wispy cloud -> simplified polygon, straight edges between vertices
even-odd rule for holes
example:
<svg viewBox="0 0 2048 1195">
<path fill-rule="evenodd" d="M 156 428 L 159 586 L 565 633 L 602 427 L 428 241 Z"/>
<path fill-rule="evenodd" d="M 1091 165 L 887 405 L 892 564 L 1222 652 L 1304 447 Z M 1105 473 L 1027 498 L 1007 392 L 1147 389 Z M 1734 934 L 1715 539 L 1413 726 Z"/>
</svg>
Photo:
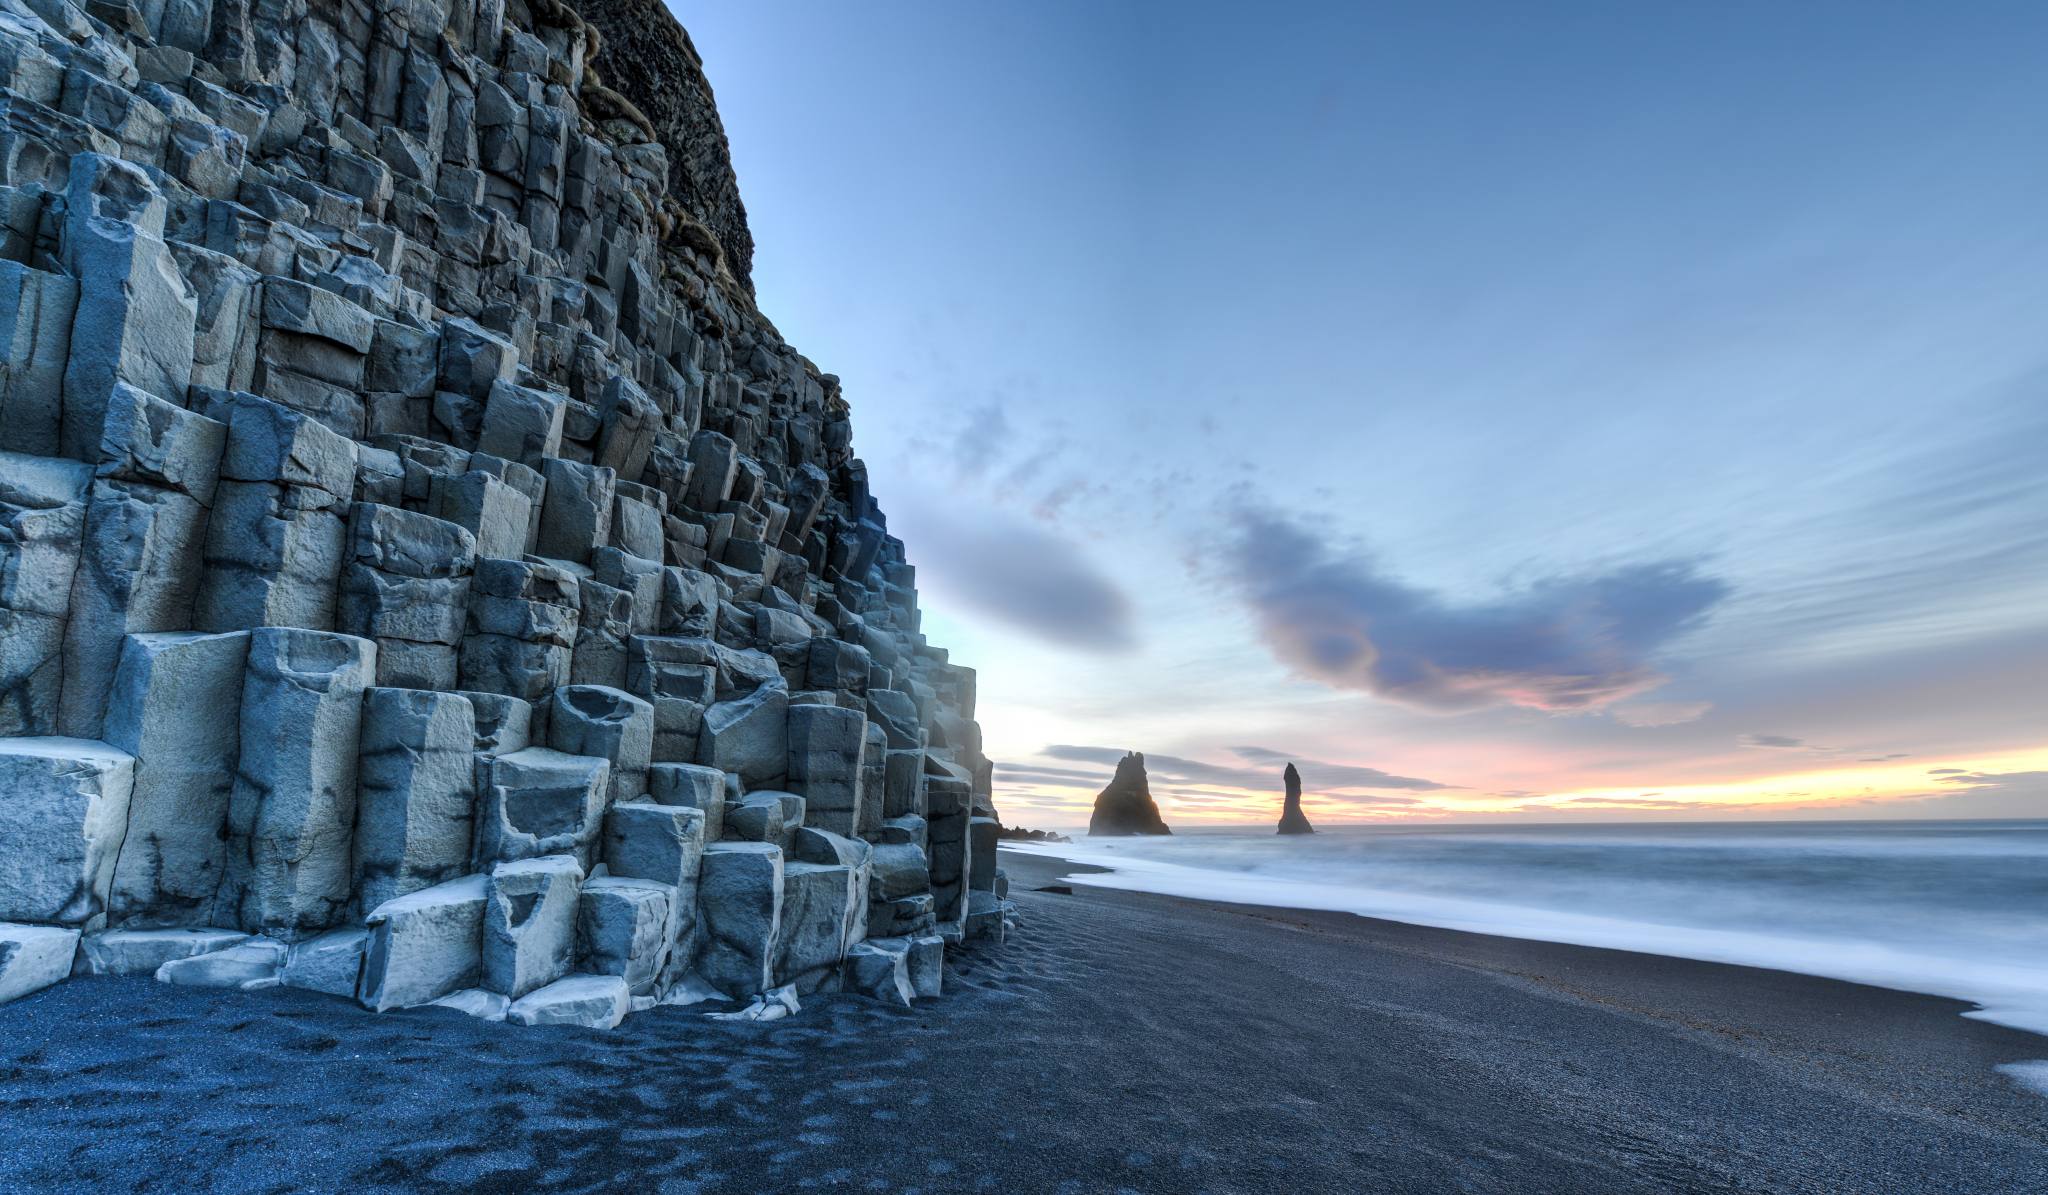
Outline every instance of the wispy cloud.
<svg viewBox="0 0 2048 1195">
<path fill-rule="evenodd" d="M 996 778 L 1007 783 L 1018 784 L 1043 784 L 1058 787 L 1106 785 L 1112 777 L 1112 772 L 1049 767 L 1027 764 L 996 762 L 995 767 Z"/>
<path fill-rule="evenodd" d="M 1311 679 L 1432 709 L 1461 710 L 1504 705 L 1551 711 L 1577 711 L 1602 707 L 1656 688 L 1665 678 L 1652 661 L 1657 651 L 1700 623 L 1729 593 L 1728 585 L 1701 572 L 1697 561 L 1669 561 L 1544 580 L 1482 603 L 1459 604 L 1391 578 L 1370 557 L 1334 547 L 1283 516 L 1244 506 L 1222 554 L 1227 576 L 1253 612 L 1265 645 L 1285 664 Z"/>
<path fill-rule="evenodd" d="M 1659 798 L 1655 793 L 1637 797 L 1580 796 L 1545 804 L 1524 806 L 1534 810 L 1553 809 L 1597 809 L 1659 811 L 1665 812 L 1698 809 L 1698 805 L 1688 802 Z"/>
<path fill-rule="evenodd" d="M 1803 740 L 1799 738 L 1775 734 L 1764 734 L 1753 733 L 1742 736 L 1741 743 L 1749 747 L 1773 749 L 1797 749 L 1805 746 Z"/>
<path fill-rule="evenodd" d="M 2029 818 L 2048 816 L 2048 771 L 1989 772 L 1940 769 L 1935 772 L 1942 784 L 1953 786 L 1951 791 L 1929 793 L 1913 799 L 1930 816 Z"/>
<path fill-rule="evenodd" d="M 1607 712 L 1618 722 L 1631 727 L 1648 728 L 1676 725 L 1697 721 L 1713 708 L 1711 701 L 1631 702 L 1610 706 Z"/>
<path fill-rule="evenodd" d="M 987 507 L 966 513 L 942 498 L 927 496 L 902 508 L 896 518 L 922 577 L 972 609 L 1057 646 L 1116 653 L 1136 647 L 1138 636 L 1132 603 L 1120 584 L 1099 569 L 1083 549 L 1038 523 Z"/>
</svg>

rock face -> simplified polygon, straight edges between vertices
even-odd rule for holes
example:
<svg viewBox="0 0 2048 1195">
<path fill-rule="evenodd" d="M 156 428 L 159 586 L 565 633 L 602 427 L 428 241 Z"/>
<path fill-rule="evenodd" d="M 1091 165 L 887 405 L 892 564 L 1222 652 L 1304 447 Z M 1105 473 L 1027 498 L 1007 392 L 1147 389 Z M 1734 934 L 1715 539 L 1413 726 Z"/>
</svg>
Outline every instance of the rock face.
<svg viewBox="0 0 2048 1195">
<path fill-rule="evenodd" d="M 1284 770 L 1285 801 L 1277 832 L 1281 835 L 1293 835 L 1314 834 L 1314 829 L 1301 809 L 1301 780 L 1296 767 L 1290 762 Z"/>
<path fill-rule="evenodd" d="M 378 1010 L 437 1003 L 515 1024 L 613 1025 L 629 1009 L 708 987 L 746 1002 L 773 988 L 857 989 L 894 1002 L 939 991 L 943 949 L 1004 927 L 989 764 L 975 720 L 975 677 L 921 635 L 914 573 L 869 489 L 838 383 L 783 341 L 752 299 L 750 235 L 711 90 L 689 38 L 655 0 L 322 0 L 266 5 L 237 0 L 0 0 L 0 769 L 0 1000 L 79 974 L 153 973 L 169 982 L 345 993 Z"/>
<path fill-rule="evenodd" d="M 1096 798 L 1089 826 L 1089 836 L 1167 835 L 1171 832 L 1164 822 L 1149 789 L 1143 755 L 1134 752 L 1126 754 L 1118 764 L 1113 779 Z"/>
</svg>

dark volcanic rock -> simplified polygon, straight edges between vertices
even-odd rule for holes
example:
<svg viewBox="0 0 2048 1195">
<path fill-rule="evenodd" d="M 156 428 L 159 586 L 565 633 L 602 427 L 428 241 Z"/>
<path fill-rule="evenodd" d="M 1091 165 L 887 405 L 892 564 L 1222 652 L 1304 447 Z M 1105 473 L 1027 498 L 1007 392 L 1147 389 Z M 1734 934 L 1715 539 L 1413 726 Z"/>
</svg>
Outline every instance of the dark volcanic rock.
<svg viewBox="0 0 2048 1195">
<path fill-rule="evenodd" d="M 1067 836 L 1055 832 L 1029 829 L 1013 826 L 999 826 L 997 838 L 1002 841 L 1065 843 L 1072 841 Z"/>
<path fill-rule="evenodd" d="M 1129 753 L 1119 762 L 1114 778 L 1096 799 L 1090 823 L 1089 835 L 1096 836 L 1167 835 L 1172 832 L 1165 824 L 1150 793 L 1142 753 Z"/>
<path fill-rule="evenodd" d="M 701 60 L 688 35 L 658 0 L 581 0 L 575 12 L 602 36 L 591 66 L 603 83 L 637 108 L 667 152 L 671 195 L 712 235 L 725 265 L 740 284 L 752 293 L 750 273 L 754 246 L 730 157 L 728 143 Z"/>
<path fill-rule="evenodd" d="M 1276 833 L 1283 835 L 1314 834 L 1314 829 L 1301 809 L 1301 785 L 1299 773 L 1291 762 L 1284 771 L 1285 803 Z"/>
</svg>

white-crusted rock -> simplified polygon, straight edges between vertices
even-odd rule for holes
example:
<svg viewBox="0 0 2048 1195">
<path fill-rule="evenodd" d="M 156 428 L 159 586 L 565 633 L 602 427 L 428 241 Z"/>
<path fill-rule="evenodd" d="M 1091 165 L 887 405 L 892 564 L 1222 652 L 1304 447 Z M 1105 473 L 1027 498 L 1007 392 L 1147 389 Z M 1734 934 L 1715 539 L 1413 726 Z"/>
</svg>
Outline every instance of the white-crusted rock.
<svg viewBox="0 0 2048 1195">
<path fill-rule="evenodd" d="M 0 922 L 0 1005 L 57 983 L 71 974 L 80 938 L 79 931 L 67 928 Z"/>
<path fill-rule="evenodd" d="M 511 1001 L 501 994 L 478 988 L 470 988 L 454 992 L 429 1002 L 429 1006 L 451 1008 L 481 1020 L 493 1022 L 504 1022 Z"/>
<path fill-rule="evenodd" d="M 388 901 L 371 912 L 367 919 L 369 932 L 358 999 L 374 1012 L 428 1003 L 456 990 L 476 986 L 480 977 L 484 918 L 488 899 L 488 877 L 479 874 L 466 876 Z"/>
<path fill-rule="evenodd" d="M 170 929 L 116 929 L 87 935 L 81 940 L 77 968 L 77 974 L 101 976 L 152 975 L 166 962 L 224 950 L 247 939 L 249 935 L 239 930 L 214 928 L 174 928 Z"/>
<path fill-rule="evenodd" d="M 154 975 L 158 981 L 183 986 L 255 990 L 278 985 L 289 950 L 284 943 L 262 937 L 251 937 L 219 951 L 164 962 Z"/>
<path fill-rule="evenodd" d="M 598 1029 L 614 1029 L 624 1018 L 631 1006 L 631 994 L 625 980 L 617 976 L 571 975 L 535 990 L 512 1003 L 507 1011 L 507 1020 L 517 1025 L 572 1025 Z"/>
</svg>

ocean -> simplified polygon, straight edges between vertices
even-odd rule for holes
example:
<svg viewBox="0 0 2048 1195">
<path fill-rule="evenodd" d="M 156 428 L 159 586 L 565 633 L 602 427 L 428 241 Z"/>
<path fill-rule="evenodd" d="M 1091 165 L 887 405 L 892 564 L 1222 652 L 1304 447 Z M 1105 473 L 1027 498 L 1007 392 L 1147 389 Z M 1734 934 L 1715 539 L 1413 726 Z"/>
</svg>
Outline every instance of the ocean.
<svg viewBox="0 0 2048 1195">
<path fill-rule="evenodd" d="M 1778 969 L 1970 1001 L 1980 1006 L 1968 1016 L 2048 1035 L 2048 820 L 1526 826 L 1328 827 L 1307 838 L 1280 838 L 1268 830 L 1188 830 L 1170 838 L 1078 839 L 1072 844 L 1004 845 L 1113 870 L 1073 875 L 1071 882 L 1229 902 L 1336 911 L 1436 927 Z"/>
</svg>

